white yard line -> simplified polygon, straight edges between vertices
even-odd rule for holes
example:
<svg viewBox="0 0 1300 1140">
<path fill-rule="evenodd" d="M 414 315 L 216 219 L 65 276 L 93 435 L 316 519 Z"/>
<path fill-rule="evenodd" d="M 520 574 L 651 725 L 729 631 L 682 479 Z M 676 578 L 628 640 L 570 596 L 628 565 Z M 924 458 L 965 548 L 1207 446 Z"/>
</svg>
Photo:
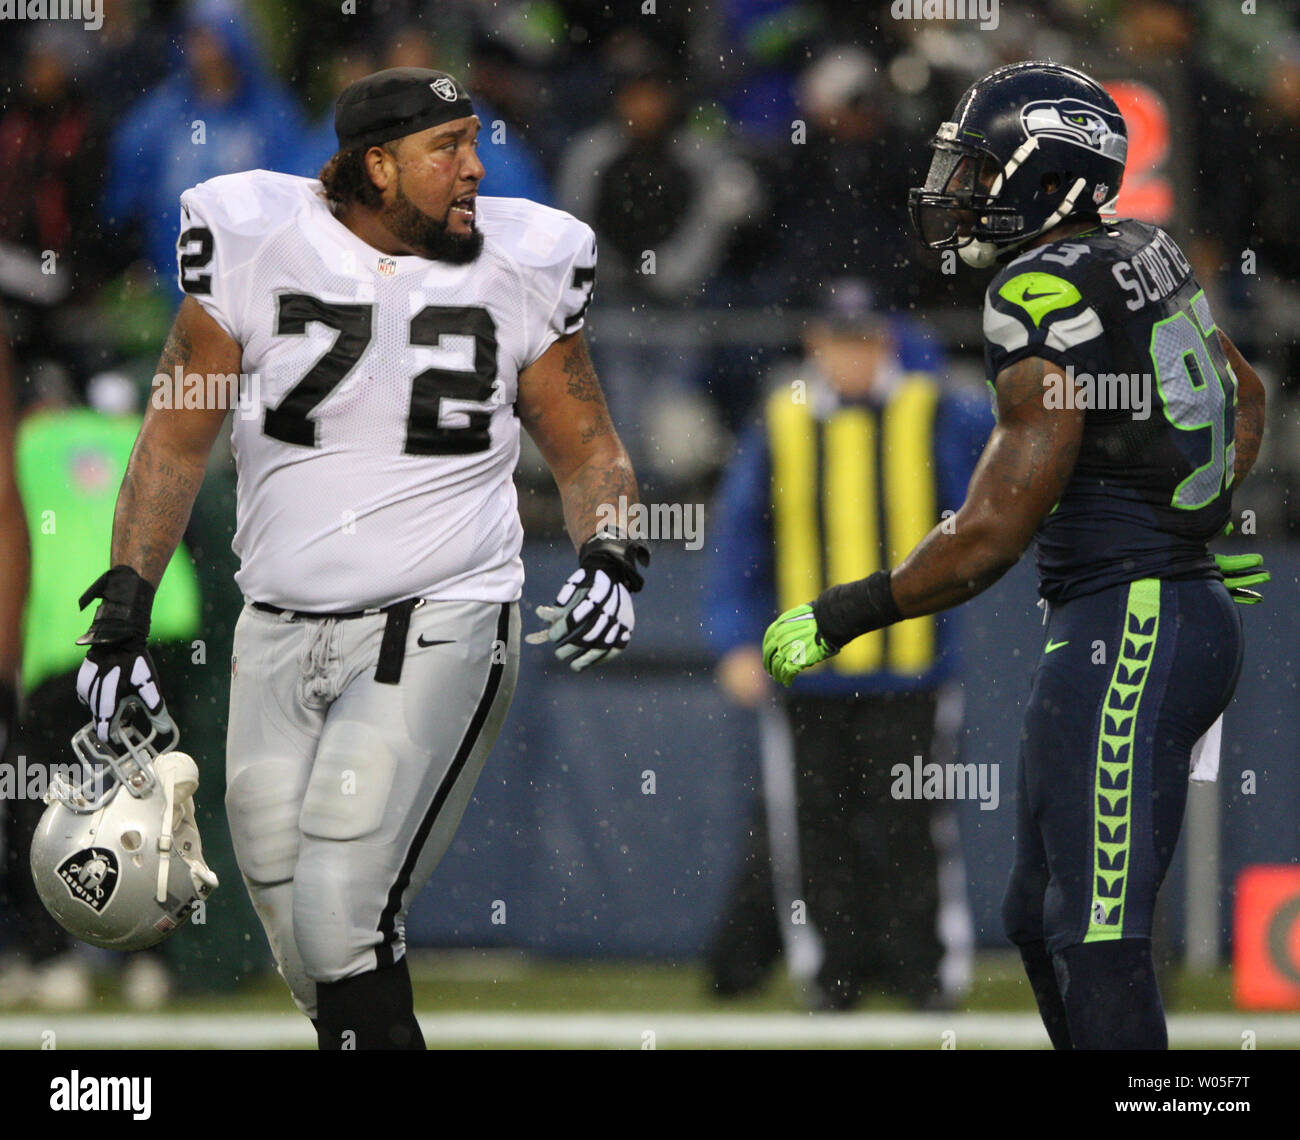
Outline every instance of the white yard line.
<svg viewBox="0 0 1300 1140">
<path fill-rule="evenodd" d="M 949 1048 L 1046 1047 L 1047 1038 L 1036 1015 L 983 1013 L 957 1014 L 856 1014 L 815 1016 L 792 1014 L 664 1014 L 650 1012 L 601 1014 L 505 1013 L 421 1014 L 420 1022 L 428 1045 L 511 1045 L 643 1048 L 653 1039 L 653 1047 L 867 1047 L 940 1048 L 950 1032 Z M 0 1017 L 0 1048 L 315 1048 L 314 1034 L 304 1019 L 294 1014 L 29 1014 Z M 1300 1048 L 1300 1015 L 1228 1014 L 1175 1015 L 1169 1019 L 1172 1045 L 1240 1049 L 1246 1032 L 1253 1032 L 1257 1048 Z"/>
</svg>

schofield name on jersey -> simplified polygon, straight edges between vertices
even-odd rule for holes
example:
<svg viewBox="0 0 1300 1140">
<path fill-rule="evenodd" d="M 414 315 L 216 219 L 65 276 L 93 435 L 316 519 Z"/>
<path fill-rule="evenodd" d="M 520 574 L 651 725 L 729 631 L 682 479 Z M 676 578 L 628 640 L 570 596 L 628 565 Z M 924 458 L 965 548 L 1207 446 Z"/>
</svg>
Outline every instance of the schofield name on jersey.
<svg viewBox="0 0 1300 1140">
<path fill-rule="evenodd" d="M 1174 241 L 1161 230 L 1157 230 L 1154 239 L 1129 260 L 1117 261 L 1112 268 L 1115 279 L 1124 290 L 1133 295 L 1125 304 L 1129 310 L 1135 311 L 1150 303 L 1161 301 L 1176 291 L 1191 273 L 1190 264 Z"/>
</svg>

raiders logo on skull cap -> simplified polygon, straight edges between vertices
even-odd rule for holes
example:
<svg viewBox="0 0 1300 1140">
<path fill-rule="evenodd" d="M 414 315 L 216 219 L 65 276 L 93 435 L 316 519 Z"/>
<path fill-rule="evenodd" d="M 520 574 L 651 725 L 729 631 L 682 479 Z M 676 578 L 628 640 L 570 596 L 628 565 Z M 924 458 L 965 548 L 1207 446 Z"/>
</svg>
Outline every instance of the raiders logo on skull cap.
<svg viewBox="0 0 1300 1140">
<path fill-rule="evenodd" d="M 342 92 L 336 103 L 334 123 L 340 151 L 359 146 L 373 146 L 450 121 L 472 115 L 473 109 L 469 94 L 455 78 L 445 73 L 429 69 L 403 67 L 379 71 L 353 83 Z"/>
</svg>

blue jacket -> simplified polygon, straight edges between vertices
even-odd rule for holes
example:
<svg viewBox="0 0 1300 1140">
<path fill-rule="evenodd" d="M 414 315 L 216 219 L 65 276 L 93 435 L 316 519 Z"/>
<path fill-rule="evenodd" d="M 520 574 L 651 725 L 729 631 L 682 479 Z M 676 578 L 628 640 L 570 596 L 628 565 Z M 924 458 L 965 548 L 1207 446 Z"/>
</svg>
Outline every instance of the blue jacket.
<svg viewBox="0 0 1300 1140">
<path fill-rule="evenodd" d="M 179 296 L 175 280 L 180 193 L 196 184 L 218 175 L 261 168 L 297 174 L 317 173 L 302 167 L 304 122 L 298 105 L 283 86 L 269 74 L 241 8 L 234 0 L 201 0 L 188 12 L 184 32 L 202 26 L 219 36 L 239 75 L 239 89 L 224 103 L 215 103 L 201 96 L 178 50 L 171 77 L 133 105 L 111 138 L 107 186 L 101 209 L 109 225 L 118 230 L 137 222 L 142 227 L 145 256 L 159 275 L 169 280 Z M 201 121 L 204 142 L 195 142 L 196 123 Z"/>
</svg>

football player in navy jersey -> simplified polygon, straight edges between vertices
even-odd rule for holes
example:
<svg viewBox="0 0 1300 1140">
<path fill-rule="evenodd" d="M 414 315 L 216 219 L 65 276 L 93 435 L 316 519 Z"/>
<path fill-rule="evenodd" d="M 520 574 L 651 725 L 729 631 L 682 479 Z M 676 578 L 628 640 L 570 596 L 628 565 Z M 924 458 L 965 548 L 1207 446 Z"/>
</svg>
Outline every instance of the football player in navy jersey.
<svg viewBox="0 0 1300 1140">
<path fill-rule="evenodd" d="M 1155 226 L 1111 217 L 1124 170 L 1128 142 L 1123 117 L 1105 89 L 1075 69 L 1029 61 L 1000 68 L 970 87 L 931 143 L 934 153 L 926 185 L 910 192 L 911 217 L 926 246 L 956 251 L 971 268 L 1000 267 L 987 290 L 983 319 L 987 370 L 998 417 L 956 519 L 934 528 L 896 568 L 832 589 L 778 617 L 764 639 L 765 665 L 783 684 L 864 633 L 962 603 L 995 583 L 1037 536 L 1040 591 L 1050 613 L 1021 738 L 1015 861 L 1003 906 L 1006 931 L 1020 952 L 1051 1041 L 1057 1048 L 1165 1048 L 1167 1032 L 1151 954 L 1152 910 L 1181 828 L 1192 747 L 1229 704 L 1242 665 L 1242 626 L 1233 601 L 1259 601 L 1252 587 L 1267 579 L 1257 556 L 1215 559 L 1206 546 L 1229 522 L 1232 492 L 1259 454 L 1264 412 L 1263 385 L 1216 322 L 1186 259 L 1170 236 Z"/>
</svg>

